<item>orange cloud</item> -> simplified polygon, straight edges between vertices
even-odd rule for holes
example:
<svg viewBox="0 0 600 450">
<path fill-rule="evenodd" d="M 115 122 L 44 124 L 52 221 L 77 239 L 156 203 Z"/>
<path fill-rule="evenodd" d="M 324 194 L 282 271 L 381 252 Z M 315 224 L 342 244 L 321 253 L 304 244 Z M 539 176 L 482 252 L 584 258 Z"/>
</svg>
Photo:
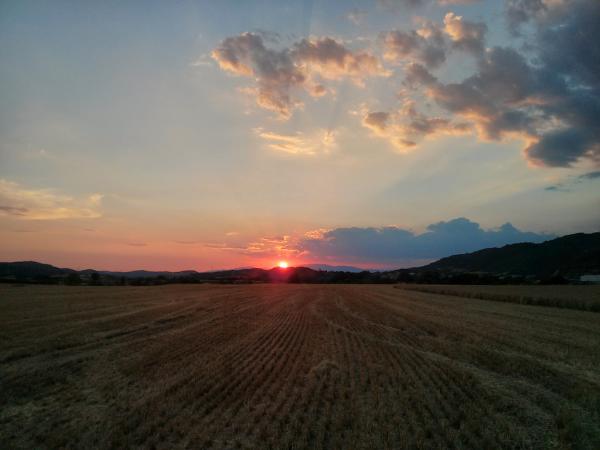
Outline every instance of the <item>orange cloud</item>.
<svg viewBox="0 0 600 450">
<path fill-rule="evenodd" d="M 304 155 L 311 156 L 320 153 L 326 153 L 333 150 L 337 147 L 335 132 L 327 130 L 319 130 L 311 134 L 307 134 L 299 132 L 292 134 L 283 134 L 267 131 L 258 127 L 255 131 L 258 136 L 265 141 L 268 148 L 275 151 L 296 155 Z"/>
<path fill-rule="evenodd" d="M 48 220 L 94 218 L 101 217 L 100 207 L 103 196 L 97 193 L 78 199 L 58 193 L 51 189 L 36 189 L 26 188 L 16 183 L 0 179 L 0 215 L 10 216 L 21 219 L 36 220 Z"/>
<path fill-rule="evenodd" d="M 427 137 L 435 137 L 441 135 L 452 135 L 463 134 L 469 131 L 469 126 L 465 123 L 454 123 L 448 119 L 437 117 L 429 117 L 423 114 L 418 111 L 414 102 L 406 100 L 401 110 L 390 112 L 379 111 L 375 112 L 368 112 L 364 115 L 362 125 L 369 129 L 377 136 L 387 139 L 400 151 L 405 152 L 416 146 L 417 142 L 422 138 Z"/>
</svg>

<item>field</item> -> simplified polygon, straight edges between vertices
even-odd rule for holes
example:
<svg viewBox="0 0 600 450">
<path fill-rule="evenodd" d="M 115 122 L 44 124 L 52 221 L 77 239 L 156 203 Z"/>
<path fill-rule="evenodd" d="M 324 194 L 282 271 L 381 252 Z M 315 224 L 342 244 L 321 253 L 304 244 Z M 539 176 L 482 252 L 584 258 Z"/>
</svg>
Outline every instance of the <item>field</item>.
<svg viewBox="0 0 600 450">
<path fill-rule="evenodd" d="M 411 284 L 399 284 L 397 288 L 429 293 L 449 295 L 487 300 L 555 307 L 600 312 L 600 287 L 593 285 L 512 285 L 433 285 Z"/>
<path fill-rule="evenodd" d="M 144 287 L 0 286 L 0 447 L 5 448 L 462 448 L 600 448 L 600 313 L 478 299 L 399 289 L 386 285 L 264 285 L 179 285 Z"/>
</svg>

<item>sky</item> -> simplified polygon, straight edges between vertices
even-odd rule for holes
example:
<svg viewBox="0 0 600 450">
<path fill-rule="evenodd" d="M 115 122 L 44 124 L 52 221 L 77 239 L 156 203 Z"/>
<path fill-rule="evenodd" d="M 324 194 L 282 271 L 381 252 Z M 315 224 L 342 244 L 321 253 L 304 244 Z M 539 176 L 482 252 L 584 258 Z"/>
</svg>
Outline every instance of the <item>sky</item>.
<svg viewBox="0 0 600 450">
<path fill-rule="evenodd" d="M 248 266 L 271 267 L 282 259 L 295 266 L 310 263 L 345 264 L 371 268 L 409 267 L 454 254 L 521 241 L 540 242 L 563 234 L 600 231 L 600 47 L 600 2 L 593 0 L 533 0 L 225 1 L 18 1 L 0 1 L 0 261 L 35 260 L 64 267 L 115 270 L 208 270 Z"/>
</svg>

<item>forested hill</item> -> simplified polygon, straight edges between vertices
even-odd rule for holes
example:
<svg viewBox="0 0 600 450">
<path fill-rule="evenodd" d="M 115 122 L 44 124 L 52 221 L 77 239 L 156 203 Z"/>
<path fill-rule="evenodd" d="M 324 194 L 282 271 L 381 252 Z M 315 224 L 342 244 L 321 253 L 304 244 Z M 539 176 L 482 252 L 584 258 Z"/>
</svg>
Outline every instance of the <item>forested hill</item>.
<svg viewBox="0 0 600 450">
<path fill-rule="evenodd" d="M 588 273 L 600 273 L 600 232 L 587 234 L 580 233 L 564 236 L 538 244 L 528 243 L 511 244 L 498 248 L 489 248 L 470 253 L 446 257 L 418 269 L 419 270 L 462 272 L 508 273 L 522 275 L 532 275 L 538 277 L 548 277 L 558 273 L 564 276 Z"/>
</svg>

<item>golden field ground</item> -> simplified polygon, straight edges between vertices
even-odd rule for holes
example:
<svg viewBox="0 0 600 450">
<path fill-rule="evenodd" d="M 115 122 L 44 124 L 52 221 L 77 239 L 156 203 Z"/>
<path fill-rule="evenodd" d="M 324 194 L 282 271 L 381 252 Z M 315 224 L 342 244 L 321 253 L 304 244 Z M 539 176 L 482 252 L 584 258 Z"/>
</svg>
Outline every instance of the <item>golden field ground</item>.
<svg viewBox="0 0 600 450">
<path fill-rule="evenodd" d="M 468 448 L 600 448 L 600 313 L 493 301 L 400 289 L 387 285 L 181 285 L 146 287 L 77 287 L 0 285 L 0 448 Z"/>
<path fill-rule="evenodd" d="M 461 297 L 476 298 L 484 300 L 500 301 L 513 303 L 537 305 L 600 312 L 600 286 L 594 285 L 437 285 L 415 284 L 398 284 L 395 288 L 437 294 L 451 295 Z"/>
</svg>

